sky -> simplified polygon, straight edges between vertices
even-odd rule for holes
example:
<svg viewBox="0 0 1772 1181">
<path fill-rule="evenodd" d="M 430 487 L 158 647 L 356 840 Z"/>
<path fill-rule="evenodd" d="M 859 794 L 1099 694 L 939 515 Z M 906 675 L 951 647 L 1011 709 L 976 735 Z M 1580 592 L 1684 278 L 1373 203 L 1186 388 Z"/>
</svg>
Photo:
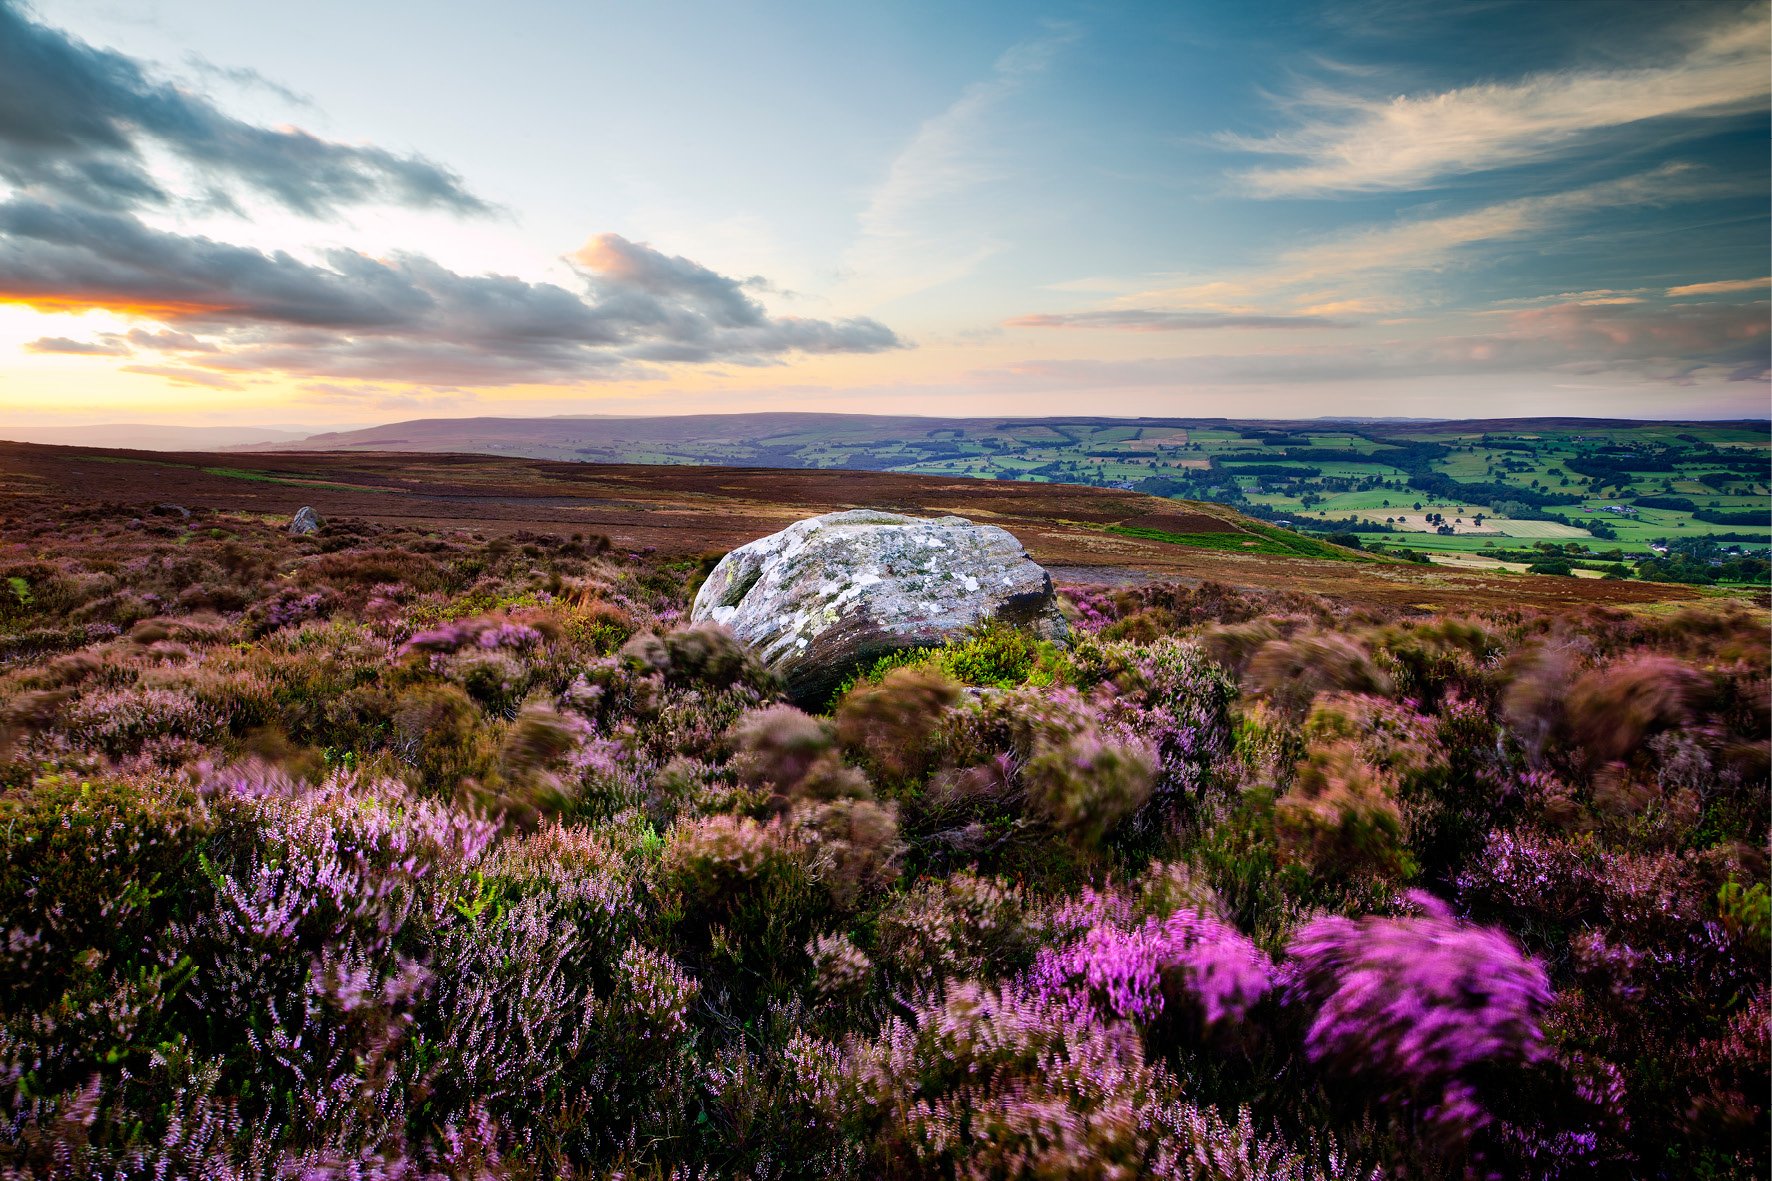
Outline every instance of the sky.
<svg viewBox="0 0 1772 1181">
<path fill-rule="evenodd" d="M 1388 0 L 1120 3 L 609 3 L 604 0 L 307 0 L 295 6 L 204 0 L 0 0 L 0 426 L 130 422 L 331 428 L 419 417 L 798 410 L 949 415 L 1768 417 L 1770 21 L 1766 4 L 1723 0 Z"/>
</svg>

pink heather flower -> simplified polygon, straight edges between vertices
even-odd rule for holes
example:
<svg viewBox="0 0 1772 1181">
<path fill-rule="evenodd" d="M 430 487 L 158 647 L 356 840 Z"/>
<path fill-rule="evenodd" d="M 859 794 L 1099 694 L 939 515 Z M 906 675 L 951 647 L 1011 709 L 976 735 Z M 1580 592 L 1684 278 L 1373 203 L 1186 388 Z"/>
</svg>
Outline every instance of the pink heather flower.
<svg viewBox="0 0 1772 1181">
<path fill-rule="evenodd" d="M 1198 1007 L 1208 1030 L 1226 1021 L 1239 1022 L 1273 988 L 1274 964 L 1242 934 L 1219 919 L 1191 910 L 1181 910 L 1163 919 L 1152 918 L 1135 927 L 1105 923 L 1090 928 L 1080 941 L 1064 949 L 1041 952 L 1031 976 L 1037 993 L 1073 1005 L 1095 1000 L 1116 1016 L 1148 1023 L 1165 1010 L 1165 983 L 1177 986 Z"/>
<path fill-rule="evenodd" d="M 481 617 L 446 624 L 438 628 L 416 633 L 398 650 L 401 655 L 417 652 L 436 653 L 453 652 L 465 647 L 476 647 L 488 650 L 510 649 L 523 650 L 539 645 L 544 638 L 540 631 L 528 625 L 495 618 Z"/>
<path fill-rule="evenodd" d="M 1298 968 L 1288 987 L 1290 1001 L 1316 1007 L 1306 1039 L 1308 1056 L 1334 1073 L 1373 1083 L 1384 1098 L 1420 1113 L 1448 1134 L 1464 1135 L 1491 1122 L 1471 1077 L 1478 1067 L 1536 1062 L 1543 1054 L 1539 1015 L 1552 998 L 1544 970 L 1500 931 L 1456 922 L 1444 904 L 1417 891 L 1410 896 L 1426 913 L 1408 918 L 1321 918 L 1304 927 L 1288 949 Z"/>
</svg>

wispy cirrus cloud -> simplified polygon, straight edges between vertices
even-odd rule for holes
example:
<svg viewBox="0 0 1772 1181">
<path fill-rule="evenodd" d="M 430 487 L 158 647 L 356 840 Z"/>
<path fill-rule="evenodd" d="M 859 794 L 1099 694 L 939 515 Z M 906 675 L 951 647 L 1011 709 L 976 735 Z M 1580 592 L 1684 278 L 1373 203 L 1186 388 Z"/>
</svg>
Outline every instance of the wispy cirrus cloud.
<svg viewBox="0 0 1772 1181">
<path fill-rule="evenodd" d="M 1709 29 L 1660 64 L 1618 69 L 1572 69 L 1519 79 L 1413 95 L 1381 96 L 1317 87 L 1286 104 L 1299 116 L 1295 126 L 1265 138 L 1222 134 L 1219 143 L 1239 151 L 1294 158 L 1295 164 L 1244 170 L 1235 176 L 1247 192 L 1264 198 L 1425 189 L 1460 175 L 1556 159 L 1582 140 L 1608 130 L 1652 120 L 1717 118 L 1763 111 L 1769 94 L 1768 9 L 1757 3 L 1746 9 L 1718 4 L 1708 12 L 1721 15 Z"/>
<path fill-rule="evenodd" d="M 858 217 L 859 236 L 843 258 L 853 296 L 877 305 L 965 276 L 1006 245 L 981 226 L 967 199 L 976 189 L 1005 175 L 1002 161 L 993 159 L 989 146 L 993 122 L 1007 105 L 1045 73 L 1062 49 L 1081 35 L 1073 25 L 1053 25 L 1040 35 L 1012 46 L 997 59 L 989 76 L 966 87 L 951 105 L 923 122 L 894 159 Z"/>
<path fill-rule="evenodd" d="M 1059 388 L 1283 385 L 1478 374 L 1612 375 L 1679 386 L 1702 380 L 1718 383 L 1766 383 L 1768 325 L 1761 309 L 1733 303 L 1658 307 L 1575 303 L 1508 312 L 1494 331 L 1398 338 L 1349 344 L 1270 349 L 1258 352 L 1115 360 L 1066 358 L 1026 360 L 973 372 L 973 378 L 989 383 L 1024 382 Z"/>
<path fill-rule="evenodd" d="M 1006 327 L 1110 330 L 1134 332 L 1167 332 L 1221 329 L 1317 329 L 1350 327 L 1352 322 L 1323 315 L 1285 315 L 1191 311 L 1173 311 L 1144 308 L 1121 309 L 1049 314 L 1028 314 L 1003 321 Z"/>
<path fill-rule="evenodd" d="M 225 373 L 179 365 L 162 364 L 136 364 L 119 367 L 125 372 L 156 377 L 181 385 L 222 390 L 244 390 L 248 384 L 239 377 Z"/>
<path fill-rule="evenodd" d="M 1772 277 L 1762 277 L 1755 279 L 1725 280 L 1704 282 L 1671 287 L 1664 293 L 1671 298 L 1746 293 L 1766 294 L 1772 291 Z"/>
<path fill-rule="evenodd" d="M 1496 202 L 1458 213 L 1414 218 L 1341 233 L 1282 252 L 1262 264 L 1203 277 L 1175 275 L 1118 296 L 1119 306 L 1247 312 L 1254 311 L 1330 316 L 1393 311 L 1420 306 L 1419 285 L 1423 277 L 1473 259 L 1478 248 L 1529 239 L 1601 211 L 1673 204 L 1711 194 L 1727 184 L 1685 164 L 1669 164 L 1648 172 L 1550 194 Z"/>
</svg>

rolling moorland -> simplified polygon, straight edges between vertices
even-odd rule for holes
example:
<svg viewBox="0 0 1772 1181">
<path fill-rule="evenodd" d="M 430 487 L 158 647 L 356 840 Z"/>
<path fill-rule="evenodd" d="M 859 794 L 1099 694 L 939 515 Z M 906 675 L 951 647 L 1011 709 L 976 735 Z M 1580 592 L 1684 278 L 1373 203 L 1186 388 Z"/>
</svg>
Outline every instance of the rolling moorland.
<svg viewBox="0 0 1772 1181">
<path fill-rule="evenodd" d="M 867 472 L 614 467 L 480 456 L 166 454 L 0 446 L 0 950 L 0 1085 L 7 1103 L 0 1171 L 28 1177 L 1153 1177 L 1208 1181 L 1366 1177 L 1764 1176 L 1768 1165 L 1768 646 L 1763 592 L 1425 567 L 1277 529 L 1227 509 L 1120 490 Z M 999 625 L 867 669 L 810 714 L 784 704 L 777 681 L 718 629 L 685 626 L 687 604 L 715 554 L 802 516 L 857 504 L 964 515 L 1010 527 L 1061 582 L 1072 642 L 1060 649 Z M 303 503 L 327 518 L 317 533 L 292 537 L 285 525 Z"/>
<path fill-rule="evenodd" d="M 1560 419 L 1445 422 L 1248 422 L 1182 419 L 939 419 L 779 413 L 680 417 L 420 420 L 252 448 L 358 451 L 455 451 L 595 462 L 837 468 L 1114 487 L 1232 505 L 1246 514 L 1472 568 L 1724 583 L 1763 581 L 1760 569 L 1732 566 L 1743 555 L 1763 560 L 1772 539 L 1772 427 L 1767 423 L 1661 423 Z"/>
</svg>

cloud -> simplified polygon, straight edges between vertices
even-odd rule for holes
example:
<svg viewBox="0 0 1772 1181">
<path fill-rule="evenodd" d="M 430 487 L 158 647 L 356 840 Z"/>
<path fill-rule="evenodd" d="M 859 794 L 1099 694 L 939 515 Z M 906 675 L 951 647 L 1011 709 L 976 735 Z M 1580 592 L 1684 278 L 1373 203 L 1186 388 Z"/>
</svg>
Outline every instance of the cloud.
<svg viewBox="0 0 1772 1181">
<path fill-rule="evenodd" d="M 238 88 L 261 90 L 292 106 L 311 108 L 315 106 L 312 98 L 268 77 L 259 71 L 246 67 L 224 67 L 211 62 L 199 54 L 187 54 L 184 60 L 187 67 L 199 75 L 230 83 Z"/>
<path fill-rule="evenodd" d="M 1314 383 L 1535 372 L 1560 375 L 1611 374 L 1680 387 L 1698 380 L 1765 383 L 1768 378 L 1768 328 L 1763 312 L 1752 306 L 1718 304 L 1660 308 L 1632 305 L 1570 304 L 1511 312 L 1496 332 L 1230 354 L 1122 360 L 1034 359 L 973 373 L 987 383 L 1064 388 L 1159 388 Z"/>
<path fill-rule="evenodd" d="M 1731 15 L 1686 45 L 1673 59 L 1658 65 L 1604 70 L 1568 70 L 1428 94 L 1380 97 L 1323 89 L 1312 90 L 1290 104 L 1305 116 L 1293 129 L 1265 138 L 1222 135 L 1219 142 L 1239 151 L 1293 157 L 1299 164 L 1243 171 L 1238 178 L 1250 193 L 1267 198 L 1424 189 L 1459 175 L 1564 158 L 1575 144 L 1605 131 L 1650 120 L 1719 118 L 1763 111 L 1768 93 L 1768 14 L 1763 4 L 1747 9 L 1717 6 Z"/>
<path fill-rule="evenodd" d="M 218 348 L 213 344 L 186 333 L 164 330 L 151 333 L 141 329 L 134 329 L 121 337 L 110 333 L 104 338 L 111 341 L 126 341 L 130 344 L 143 348 L 163 352 L 215 352 Z"/>
<path fill-rule="evenodd" d="M 1006 327 L 1094 329 L 1140 332 L 1160 332 L 1217 329 L 1314 329 L 1350 327 L 1350 322 L 1323 315 L 1278 315 L 1247 313 L 1172 311 L 1142 308 L 1054 314 L 1029 314 L 1004 321 Z"/>
<path fill-rule="evenodd" d="M 245 388 L 245 383 L 236 378 L 225 374 L 182 366 L 168 365 L 129 365 L 120 367 L 123 372 L 159 377 L 180 384 L 226 390 L 239 390 Z"/>
<path fill-rule="evenodd" d="M 313 382 L 302 385 L 303 400 L 314 404 L 348 406 L 356 410 L 367 408 L 383 411 L 436 413 L 471 405 L 472 399 L 466 392 L 456 389 L 434 389 L 363 384 L 344 385 L 327 382 Z"/>
<path fill-rule="evenodd" d="M 130 356 L 131 350 L 119 344 L 110 342 L 83 342 L 64 337 L 43 337 L 25 344 L 23 348 L 28 352 L 39 354 L 89 356 Z"/>
<path fill-rule="evenodd" d="M 666 255 L 613 234 L 596 235 L 572 257 L 602 280 L 610 289 L 637 292 L 656 299 L 680 299 L 698 308 L 712 322 L 728 328 L 756 327 L 765 321 L 762 307 L 745 293 L 746 286 L 755 289 L 767 282 L 758 277 L 741 281 L 722 276 L 688 259 Z"/>
<path fill-rule="evenodd" d="M 1711 195 L 1721 184 L 1689 165 L 1669 164 L 1647 172 L 1561 192 L 1493 203 L 1458 213 L 1418 218 L 1345 233 L 1280 253 L 1265 265 L 1242 271 L 1228 271 L 1204 282 L 1174 275 L 1168 285 L 1125 294 L 1119 302 L 1138 307 L 1160 304 L 1172 307 L 1225 311 L 1274 310 L 1328 315 L 1333 310 L 1392 311 L 1420 307 L 1420 296 L 1398 285 L 1416 285 L 1424 276 L 1469 258 L 1472 247 L 1530 238 L 1608 209 L 1661 205 Z M 1356 281 L 1365 286 L 1349 292 Z"/>
<path fill-rule="evenodd" d="M 261 371 L 305 378 L 476 386 L 648 376 L 657 365 L 676 363 L 774 364 L 790 353 L 876 352 L 905 346 L 889 328 L 869 318 L 826 320 L 771 315 L 755 295 L 773 290 L 763 277 L 734 278 L 614 235 L 599 235 L 567 261 L 576 283 L 537 282 L 504 275 L 458 273 L 417 252 L 374 257 L 346 249 L 270 252 L 161 228 L 143 218 L 182 199 L 151 161 L 174 160 L 194 176 L 199 200 L 226 205 L 246 191 L 312 217 L 366 201 L 476 213 L 488 209 L 453 173 L 424 159 L 369 145 L 336 144 L 296 129 L 266 129 L 229 117 L 204 97 L 155 77 L 130 57 L 91 46 L 27 18 L 16 0 L 0 0 L 0 184 L 14 190 L 0 200 L 0 300 L 50 312 L 103 309 L 163 326 L 106 334 L 91 342 L 45 337 L 35 351 L 111 356 L 146 354 L 178 363 L 127 365 L 124 370 L 226 389 Z M 264 85 L 251 71 L 221 71 L 232 83 Z"/>
<path fill-rule="evenodd" d="M 967 196 L 982 185 L 1002 178 L 1004 167 L 989 154 L 990 128 L 1001 109 L 1046 71 L 1060 50 L 1080 35 L 1071 25 L 1053 25 L 1043 34 L 1011 47 L 996 60 L 990 76 L 967 86 L 950 106 L 923 122 L 895 158 L 859 216 L 860 235 L 845 256 L 845 268 L 876 303 L 906 296 L 965 276 L 1003 248 L 1003 241 L 978 227 L 965 213 Z"/>
<path fill-rule="evenodd" d="M 56 29 L 29 20 L 15 0 L 0 0 L 0 180 L 40 199 L 69 199 L 100 209 L 121 210 L 170 205 L 173 195 L 147 163 L 148 148 L 162 150 L 194 173 L 209 199 L 226 203 L 230 189 L 244 189 L 268 197 L 303 215 L 321 215 L 347 205 L 376 201 L 478 214 L 489 209 L 450 171 L 427 160 L 373 146 L 335 143 L 295 128 L 267 129 L 227 116 L 204 97 L 151 76 L 138 62 L 120 53 L 92 47 Z"/>
<path fill-rule="evenodd" d="M 173 326 L 175 333 L 132 332 L 126 340 L 138 348 L 192 354 L 187 363 L 218 372 L 272 371 L 316 377 L 495 385 L 622 375 L 655 363 L 726 361 L 742 364 L 768 363 L 787 353 L 868 353 L 903 347 L 893 331 L 872 319 L 822 320 L 771 316 L 733 279 L 614 235 L 599 235 L 574 256 L 585 291 L 500 275 L 461 275 L 419 254 L 396 254 L 378 260 L 349 250 L 330 250 L 316 262 L 151 228 L 129 213 L 50 205 L 22 198 L 0 204 L 0 300 L 57 312 L 101 308 Z"/>
<path fill-rule="evenodd" d="M 1667 288 L 1665 294 L 1670 297 L 1682 297 L 1752 292 L 1763 295 L 1772 289 L 1772 276 L 1753 279 L 1711 281 Z"/>
</svg>

